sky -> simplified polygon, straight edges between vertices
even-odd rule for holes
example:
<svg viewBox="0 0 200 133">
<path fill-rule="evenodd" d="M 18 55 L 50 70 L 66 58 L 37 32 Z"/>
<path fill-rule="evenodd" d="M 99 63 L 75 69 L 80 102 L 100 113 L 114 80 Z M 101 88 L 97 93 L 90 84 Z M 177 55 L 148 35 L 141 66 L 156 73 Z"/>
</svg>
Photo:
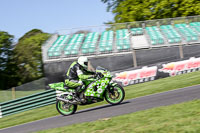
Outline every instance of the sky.
<svg viewBox="0 0 200 133">
<path fill-rule="evenodd" d="M 27 32 L 35 28 L 40 29 L 44 32 L 50 33 L 54 33 L 58 30 L 74 28 L 92 26 L 97 26 L 109 21 L 113 21 L 114 15 L 110 12 L 106 12 L 106 4 L 102 3 L 101 0 L 0 0 L 0 31 L 5 31 L 12 35 L 17 39 L 23 36 Z"/>
</svg>

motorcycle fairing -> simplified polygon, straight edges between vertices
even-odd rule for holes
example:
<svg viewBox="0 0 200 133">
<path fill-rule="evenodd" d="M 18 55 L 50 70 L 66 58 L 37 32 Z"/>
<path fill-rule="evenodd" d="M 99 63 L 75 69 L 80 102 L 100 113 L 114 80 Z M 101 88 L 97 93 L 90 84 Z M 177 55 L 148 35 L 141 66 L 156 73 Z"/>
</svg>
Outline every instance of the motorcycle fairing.
<svg viewBox="0 0 200 133">
<path fill-rule="evenodd" d="M 89 85 L 86 90 L 84 94 L 86 95 L 84 96 L 90 96 L 103 99 L 103 94 L 106 88 L 110 81 L 108 78 L 103 78 L 101 79 L 96 81 Z"/>
</svg>

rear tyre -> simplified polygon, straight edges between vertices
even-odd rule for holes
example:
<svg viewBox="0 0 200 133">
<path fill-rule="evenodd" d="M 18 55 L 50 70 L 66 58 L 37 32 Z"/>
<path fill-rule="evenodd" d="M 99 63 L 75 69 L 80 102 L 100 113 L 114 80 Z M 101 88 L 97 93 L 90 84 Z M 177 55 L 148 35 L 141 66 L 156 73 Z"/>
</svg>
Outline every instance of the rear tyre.
<svg viewBox="0 0 200 133">
<path fill-rule="evenodd" d="M 77 105 L 73 104 L 69 104 L 58 100 L 56 102 L 56 108 L 59 113 L 64 116 L 70 115 L 75 113 L 77 109 Z"/>
<path fill-rule="evenodd" d="M 125 91 L 124 91 L 123 87 L 119 86 L 121 85 L 117 85 L 113 87 L 113 91 L 112 89 L 110 93 L 108 90 L 107 90 L 105 94 L 105 98 L 107 102 L 113 105 L 115 105 L 121 103 L 124 99 L 125 95 Z"/>
</svg>

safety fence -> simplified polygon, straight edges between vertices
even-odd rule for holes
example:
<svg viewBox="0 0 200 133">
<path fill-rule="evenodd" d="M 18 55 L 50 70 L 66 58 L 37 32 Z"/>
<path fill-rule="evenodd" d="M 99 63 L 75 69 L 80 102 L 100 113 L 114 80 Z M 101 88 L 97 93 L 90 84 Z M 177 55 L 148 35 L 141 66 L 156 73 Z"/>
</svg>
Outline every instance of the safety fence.
<svg viewBox="0 0 200 133">
<path fill-rule="evenodd" d="M 5 102 L 1 103 L 0 104 L 0 118 L 2 118 L 2 117 L 14 114 L 25 111 L 33 109 L 44 106 L 48 105 L 53 104 L 56 102 L 56 91 L 51 89 L 43 92 L 38 93 L 21 98 Z"/>
</svg>

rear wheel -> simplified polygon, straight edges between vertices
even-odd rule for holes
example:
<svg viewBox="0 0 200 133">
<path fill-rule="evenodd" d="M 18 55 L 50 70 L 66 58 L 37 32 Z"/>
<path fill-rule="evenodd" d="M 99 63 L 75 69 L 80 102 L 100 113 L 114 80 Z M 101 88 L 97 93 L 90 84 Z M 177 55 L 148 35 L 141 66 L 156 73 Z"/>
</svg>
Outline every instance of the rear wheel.
<svg viewBox="0 0 200 133">
<path fill-rule="evenodd" d="M 121 85 L 118 85 L 114 86 L 112 90 L 111 91 L 110 93 L 108 90 L 107 90 L 105 94 L 105 98 L 107 102 L 113 105 L 115 105 L 121 103 L 124 99 L 125 95 L 125 91 L 124 91 L 123 87 L 119 86 Z"/>
<path fill-rule="evenodd" d="M 59 113 L 65 116 L 70 115 L 75 113 L 77 109 L 77 105 L 73 104 L 69 104 L 58 100 L 56 102 L 56 108 Z"/>
</svg>

